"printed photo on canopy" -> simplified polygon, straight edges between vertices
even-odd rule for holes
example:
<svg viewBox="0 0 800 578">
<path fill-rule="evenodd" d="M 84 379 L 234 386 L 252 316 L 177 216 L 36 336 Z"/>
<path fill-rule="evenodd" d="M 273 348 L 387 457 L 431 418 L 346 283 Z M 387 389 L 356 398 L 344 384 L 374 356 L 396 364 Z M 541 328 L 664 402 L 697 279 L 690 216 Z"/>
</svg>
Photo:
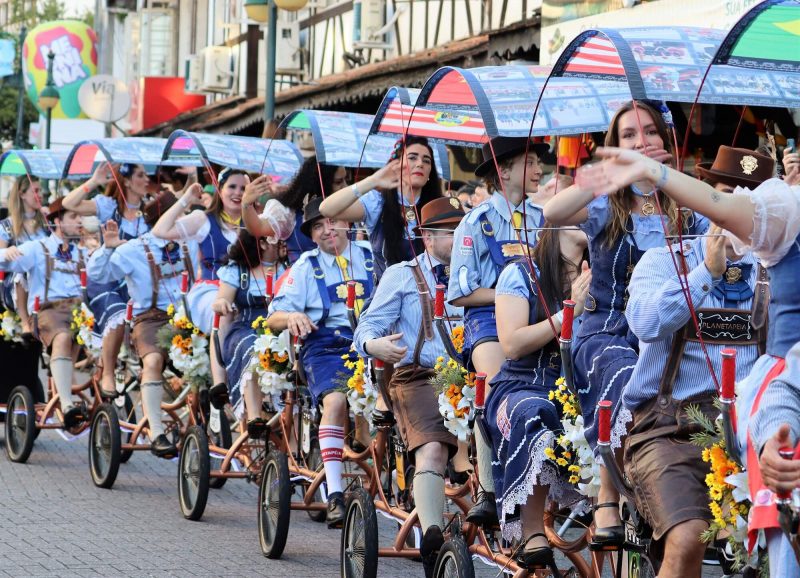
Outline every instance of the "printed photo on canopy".
<svg viewBox="0 0 800 578">
<path fill-rule="evenodd" d="M 61 179 L 68 154 L 67 150 L 8 150 L 0 156 L 0 176 L 31 176 L 43 179 Z"/>
<path fill-rule="evenodd" d="M 268 174 L 279 183 L 288 183 L 299 169 L 304 158 L 295 144 L 286 140 L 273 140 L 251 137 L 197 133 L 177 130 L 169 136 L 163 150 L 162 163 L 169 164 L 205 166 L 208 162 L 253 173 Z"/>
<path fill-rule="evenodd" d="M 162 138 L 146 137 L 126 137 L 118 138 L 97 139 L 82 141 L 73 146 L 68 155 L 62 174 L 62 179 L 77 180 L 85 179 L 91 176 L 98 165 L 103 162 L 139 164 L 144 166 L 149 172 L 153 172 L 157 166 L 162 165 L 179 166 L 192 163 L 162 162 L 162 153 L 168 140 Z"/>
<path fill-rule="evenodd" d="M 402 131 L 393 135 L 370 135 L 370 129 L 375 125 L 373 115 L 331 111 L 307 110 L 297 110 L 285 117 L 281 124 L 289 130 L 308 130 L 312 134 L 317 161 L 322 164 L 355 168 L 380 168 L 386 164 L 392 153 L 397 139 L 402 136 Z M 451 179 L 445 146 L 432 142 L 434 150 L 434 161 L 441 177 L 446 180 Z"/>
</svg>

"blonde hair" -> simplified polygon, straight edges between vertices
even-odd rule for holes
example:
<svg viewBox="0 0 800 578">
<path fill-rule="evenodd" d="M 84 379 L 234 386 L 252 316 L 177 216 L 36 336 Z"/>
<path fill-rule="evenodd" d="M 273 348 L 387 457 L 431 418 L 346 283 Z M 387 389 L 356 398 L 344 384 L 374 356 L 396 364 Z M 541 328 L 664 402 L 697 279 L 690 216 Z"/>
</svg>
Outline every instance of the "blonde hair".
<svg viewBox="0 0 800 578">
<path fill-rule="evenodd" d="M 633 110 L 646 113 L 651 117 L 667 151 L 674 155 L 670 133 L 661 113 L 647 103 L 640 101 L 629 101 L 616 112 L 611 122 L 605 138 L 605 146 L 618 147 L 619 143 L 618 125 L 623 114 Z M 625 234 L 630 213 L 635 201 L 635 195 L 629 186 L 615 194 L 609 195 L 609 206 L 612 217 L 606 225 L 606 246 L 612 246 Z M 676 202 L 659 191 L 657 195 L 657 200 L 668 223 L 668 234 L 673 235 L 678 233 L 681 216 Z M 687 228 L 687 215 L 683 214 L 683 231 Z"/>
<path fill-rule="evenodd" d="M 24 231 L 24 211 L 22 195 L 29 190 L 33 183 L 38 182 L 38 179 L 26 175 L 18 178 L 15 182 L 9 194 L 8 203 L 9 216 L 11 220 L 13 237 L 17 239 L 21 236 Z M 36 229 L 44 228 L 43 220 L 40 218 L 36 220 Z"/>
</svg>

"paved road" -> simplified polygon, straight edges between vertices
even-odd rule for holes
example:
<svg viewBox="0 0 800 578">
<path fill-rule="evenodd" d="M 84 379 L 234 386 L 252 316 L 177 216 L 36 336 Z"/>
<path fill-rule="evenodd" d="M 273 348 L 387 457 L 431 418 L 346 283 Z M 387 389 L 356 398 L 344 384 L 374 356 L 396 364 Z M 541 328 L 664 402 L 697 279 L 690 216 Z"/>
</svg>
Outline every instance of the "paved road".
<svg viewBox="0 0 800 578">
<path fill-rule="evenodd" d="M 147 453 L 138 452 L 121 469 L 113 490 L 97 489 L 91 482 L 87 465 L 86 436 L 67 442 L 55 430 L 41 433 L 27 464 L 13 464 L 0 449 L 0 576 L 177 576 L 212 576 L 333 577 L 339 575 L 339 531 L 328 531 L 323 525 L 312 522 L 305 513 L 294 511 L 286 550 L 281 560 L 268 560 L 261 555 L 256 528 L 257 487 L 242 480 L 229 480 L 222 490 L 212 490 L 202 522 L 188 522 L 180 513 L 177 498 L 175 462 L 159 460 Z M 408 560 L 380 559 L 379 577 L 423 577 L 422 565 Z M 379 517 L 382 545 L 388 545 L 393 537 L 394 523 Z M 482 578 L 497 576 L 496 572 L 476 562 L 476 575 Z M 721 576 L 717 568 L 706 568 L 704 576 Z"/>
</svg>

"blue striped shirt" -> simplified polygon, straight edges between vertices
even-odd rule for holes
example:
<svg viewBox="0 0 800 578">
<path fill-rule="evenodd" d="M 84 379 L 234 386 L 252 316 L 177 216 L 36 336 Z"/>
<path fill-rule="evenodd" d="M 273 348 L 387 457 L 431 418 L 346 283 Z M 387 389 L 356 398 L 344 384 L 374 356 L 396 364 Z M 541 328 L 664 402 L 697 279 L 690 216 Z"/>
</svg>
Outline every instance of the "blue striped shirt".
<svg viewBox="0 0 800 578">
<path fill-rule="evenodd" d="M 403 337 L 396 344 L 409 348 L 406 354 L 396 367 L 412 364 L 415 346 L 422 323 L 421 308 L 415 278 L 411 268 L 412 264 L 419 262 L 421 271 L 428 284 L 431 297 L 435 295 L 436 282 L 430 266 L 440 263 L 428 252 L 413 260 L 396 264 L 387 268 L 374 294 L 370 306 L 360 319 L 354 335 L 354 342 L 359 355 L 368 357 L 363 348 L 365 342 L 395 333 L 402 333 Z M 446 356 L 446 350 L 434 326 L 434 336 L 432 340 L 424 342 L 420 355 L 420 362 L 423 367 L 433 368 L 438 356 Z M 446 315 L 450 318 L 459 317 L 459 323 L 449 322 L 450 329 L 460 324 L 463 308 L 446 304 Z"/>
<path fill-rule="evenodd" d="M 640 357 L 623 394 L 623 403 L 631 411 L 658 395 L 659 387 L 672 344 L 673 334 L 690 321 L 691 316 L 670 255 L 666 247 L 648 250 L 634 269 L 629 287 L 630 296 L 625 314 L 630 327 L 640 342 Z M 697 238 L 684 244 L 684 254 L 689 271 L 688 283 L 693 304 L 697 308 L 723 308 L 725 304 L 712 293 L 714 286 L 721 282 L 722 278 L 714 279 L 704 263 L 705 249 L 705 238 Z M 714 383 L 709 373 L 705 357 L 698 343 L 687 342 L 672 394 L 675 399 L 683 399 L 714 390 Z M 759 355 L 757 345 L 737 346 L 737 381 L 748 374 Z M 717 376 L 721 373 L 721 350 L 730 346 L 707 344 L 707 350 Z M 757 259 L 749 252 L 739 262 L 743 264 L 753 264 L 748 282 L 752 288 L 756 287 Z M 739 303 L 739 309 L 748 310 L 752 307 L 752 298 Z M 678 245 L 673 245 L 672 250 L 677 253 Z"/>
</svg>

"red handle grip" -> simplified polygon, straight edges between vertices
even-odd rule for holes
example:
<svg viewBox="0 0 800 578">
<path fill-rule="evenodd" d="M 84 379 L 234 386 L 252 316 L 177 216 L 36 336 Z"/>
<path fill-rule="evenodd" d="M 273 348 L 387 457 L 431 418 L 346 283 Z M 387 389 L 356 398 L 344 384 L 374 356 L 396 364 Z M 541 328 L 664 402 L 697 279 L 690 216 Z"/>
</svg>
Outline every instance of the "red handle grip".
<svg viewBox="0 0 800 578">
<path fill-rule="evenodd" d="M 600 402 L 599 401 L 597 414 L 598 424 L 598 443 L 606 444 L 610 443 L 611 431 L 611 413 L 612 405 L 611 401 L 605 400 Z"/>
<path fill-rule="evenodd" d="M 576 303 L 571 300 L 565 300 L 563 303 L 563 318 L 561 330 L 561 339 L 567 341 L 572 339 L 572 331 L 574 316 L 574 310 Z"/>
<path fill-rule="evenodd" d="M 477 373 L 475 377 L 475 407 L 482 409 L 485 404 L 485 397 L 486 377 L 486 373 Z"/>
<path fill-rule="evenodd" d="M 352 281 L 347 281 L 347 296 L 346 305 L 348 309 L 353 309 L 355 304 L 356 290 L 356 282 L 351 280 Z"/>
<path fill-rule="evenodd" d="M 0 271 L 0 282 L 5 280 L 6 274 L 6 272 L 4 271 Z"/>
<path fill-rule="evenodd" d="M 213 329 L 217 330 L 219 329 L 220 319 L 220 314 L 215 312 L 213 322 Z"/>
<path fill-rule="evenodd" d="M 381 360 L 373 357 L 374 367 L 377 370 L 383 370 L 385 366 L 384 362 Z"/>
<path fill-rule="evenodd" d="M 266 275 L 266 293 L 270 298 L 274 296 L 273 289 L 273 280 L 274 280 L 272 271 Z"/>
<path fill-rule="evenodd" d="M 85 289 L 87 286 L 87 274 L 86 269 L 81 269 L 80 272 L 80 284 L 82 289 Z"/>
<path fill-rule="evenodd" d="M 33 308 L 34 313 L 38 313 L 40 310 L 40 298 L 37 294 L 34 299 L 34 303 Z"/>
<path fill-rule="evenodd" d="M 445 285 L 441 284 L 437 284 L 435 288 L 434 316 L 438 318 L 444 317 L 445 301 Z"/>
<path fill-rule="evenodd" d="M 735 396 L 736 361 L 736 350 L 732 349 L 725 349 L 721 351 L 722 361 L 722 370 L 721 395 L 723 399 L 732 400 Z"/>
<path fill-rule="evenodd" d="M 134 302 L 130 301 L 127 303 L 126 310 L 126 321 L 130 322 L 132 320 L 133 316 L 133 303 Z"/>
<path fill-rule="evenodd" d="M 185 294 L 186 293 L 188 292 L 188 283 L 189 285 L 188 271 L 183 271 L 181 275 L 181 292 Z"/>
</svg>

